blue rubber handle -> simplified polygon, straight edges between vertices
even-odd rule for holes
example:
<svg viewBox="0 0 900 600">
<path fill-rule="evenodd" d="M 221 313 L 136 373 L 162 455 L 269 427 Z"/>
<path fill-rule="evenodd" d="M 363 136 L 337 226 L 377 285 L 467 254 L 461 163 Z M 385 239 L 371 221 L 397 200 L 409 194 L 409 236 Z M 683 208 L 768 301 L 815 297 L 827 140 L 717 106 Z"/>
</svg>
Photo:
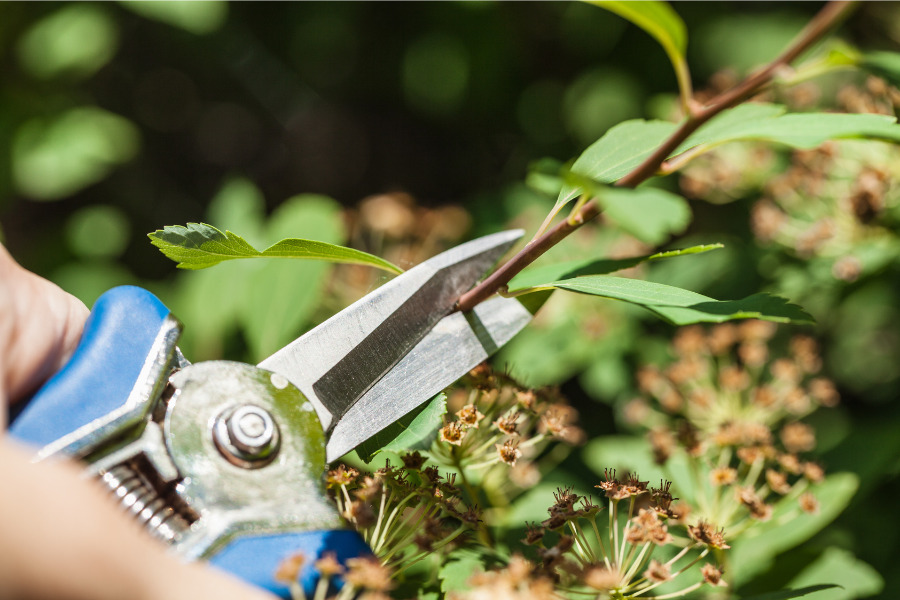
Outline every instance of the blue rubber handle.
<svg viewBox="0 0 900 600">
<path fill-rule="evenodd" d="M 22 441 L 39 446 L 44 446 L 111 412 L 124 404 L 135 384 L 160 330 L 170 311 L 151 293 L 138 287 L 125 286 L 110 289 L 97 300 L 86 323 L 83 335 L 75 352 L 69 362 L 46 383 L 14 419 L 9 430 L 12 435 Z"/>
<path fill-rule="evenodd" d="M 276 572 L 283 561 L 300 553 L 304 558 L 299 575 L 299 581 L 307 598 L 313 598 L 320 577 L 313 563 L 329 552 L 334 554 L 339 563 L 344 565 L 348 559 L 371 554 L 371 550 L 356 531 L 344 529 L 340 530 L 323 530 L 236 538 L 210 559 L 210 564 L 285 599 L 291 598 L 288 585 L 275 579 Z M 332 592 L 342 587 L 343 583 L 338 577 L 331 580 Z"/>
</svg>

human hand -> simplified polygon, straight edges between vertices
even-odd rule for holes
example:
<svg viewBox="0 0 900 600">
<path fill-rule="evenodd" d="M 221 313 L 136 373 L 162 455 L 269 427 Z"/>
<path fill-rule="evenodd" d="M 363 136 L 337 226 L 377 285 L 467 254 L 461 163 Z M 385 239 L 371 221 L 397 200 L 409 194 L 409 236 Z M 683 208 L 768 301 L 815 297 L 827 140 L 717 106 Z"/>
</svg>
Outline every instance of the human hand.
<svg viewBox="0 0 900 600">
<path fill-rule="evenodd" d="M 110 600 L 126 598 L 141 600 L 175 599 L 246 600 L 272 600 L 270 596 L 199 563 L 183 563 L 149 535 L 115 505 L 100 486 L 82 476 L 82 469 L 66 459 L 31 464 L 33 451 L 5 437 L 0 440 L 0 472 L 4 478 L 0 506 L 0 599 Z M 50 282 L 21 268 L 0 244 L 0 430 L 5 429 L 6 403 L 21 401 L 67 361 L 78 343 L 88 311 L 83 303 Z"/>
</svg>

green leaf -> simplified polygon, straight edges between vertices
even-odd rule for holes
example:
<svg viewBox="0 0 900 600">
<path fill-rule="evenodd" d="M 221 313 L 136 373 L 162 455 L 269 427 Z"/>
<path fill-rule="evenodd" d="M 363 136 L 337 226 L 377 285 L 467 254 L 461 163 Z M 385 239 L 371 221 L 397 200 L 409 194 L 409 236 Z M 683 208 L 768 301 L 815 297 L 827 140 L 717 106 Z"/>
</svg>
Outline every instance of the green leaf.
<svg viewBox="0 0 900 600">
<path fill-rule="evenodd" d="M 597 141 L 586 149 L 571 167 L 573 173 L 584 176 L 601 183 L 611 183 L 621 178 L 640 164 L 667 138 L 675 131 L 677 125 L 669 122 L 636 119 L 623 122 L 613 127 Z M 583 187 L 575 183 L 566 183 L 558 197 L 554 212 L 583 193 Z"/>
<path fill-rule="evenodd" d="M 379 432 L 358 446 L 356 451 L 360 458 L 368 464 L 378 452 L 384 451 L 401 452 L 412 450 L 427 449 L 435 438 L 436 431 L 442 426 L 443 415 L 447 412 L 446 401 L 446 395 L 442 392 L 398 421 Z"/>
<path fill-rule="evenodd" d="M 660 252 L 655 254 L 621 259 L 587 259 L 534 267 L 523 270 L 512 279 L 508 285 L 509 289 L 513 291 L 534 287 L 541 288 L 550 282 L 588 275 L 608 274 L 620 270 L 630 268 L 646 261 L 652 261 L 685 255 L 698 254 L 725 247 L 721 244 L 706 244 L 687 248 Z"/>
<path fill-rule="evenodd" d="M 753 140 L 782 144 L 793 148 L 806 149 L 814 148 L 831 139 L 860 138 L 880 139 L 890 141 L 900 141 L 900 127 L 894 117 L 874 114 L 802 113 L 786 113 L 786 108 L 780 105 L 747 103 L 725 111 L 700 128 L 685 141 L 672 155 L 677 155 L 699 146 L 709 148 L 729 142 Z"/>
<path fill-rule="evenodd" d="M 815 600 L 850 600 L 869 597 L 880 593 L 885 586 L 883 578 L 871 565 L 858 559 L 851 553 L 841 548 L 828 547 L 814 563 L 807 567 L 788 584 L 792 586 L 808 585 L 814 582 L 828 582 L 834 584 L 830 589 L 816 596 Z"/>
<path fill-rule="evenodd" d="M 678 325 L 702 322 L 721 322 L 734 319 L 754 318 L 778 322 L 810 323 L 814 320 L 799 307 L 779 297 L 766 294 L 757 294 L 738 301 L 721 301 L 681 288 L 640 280 L 601 275 L 593 275 L 553 282 L 547 286 L 620 300 L 645 307 L 672 323 Z"/>
<path fill-rule="evenodd" d="M 790 589 L 758 595 L 742 599 L 740 600 L 789 600 L 801 597 L 824 590 L 839 587 L 833 584 L 819 584 L 797 589 Z"/>
<path fill-rule="evenodd" d="M 739 141 L 762 141 L 786 145 L 793 148 L 806 149 L 814 148 L 831 139 L 862 138 L 900 142 L 900 127 L 893 116 L 870 114 L 804 113 L 786 113 L 786 108 L 779 105 L 759 103 L 747 103 L 722 112 L 691 135 L 670 155 L 670 159 L 691 150 L 696 154 L 722 144 Z M 637 167 L 676 130 L 678 124 L 661 121 L 630 120 L 613 127 L 580 155 L 571 168 L 572 173 L 602 184 L 613 183 Z M 585 192 L 594 193 L 590 186 L 570 177 L 559 193 L 554 210 L 554 215 L 563 206 Z"/>
<path fill-rule="evenodd" d="M 241 237 L 229 231 L 223 232 L 210 225 L 202 223 L 188 223 L 187 226 L 169 226 L 148 234 L 152 244 L 160 249 L 163 254 L 177 263 L 179 269 L 201 269 L 213 266 L 227 260 L 246 258 L 292 258 L 322 260 L 331 262 L 369 265 L 396 273 L 403 272 L 400 268 L 380 258 L 361 251 L 320 241 L 292 238 L 279 241 L 262 252 L 255 249 Z"/>
<path fill-rule="evenodd" d="M 597 200 L 604 210 L 605 214 L 617 223 L 620 227 L 640 240 L 651 245 L 658 245 L 668 239 L 670 235 L 682 232 L 691 221 L 691 213 L 688 203 L 684 198 L 661 189 L 649 187 L 642 187 L 637 189 L 612 188 L 605 190 L 597 196 Z"/>
<path fill-rule="evenodd" d="M 886 79 L 895 86 L 900 84 L 900 53 L 892 52 L 882 51 L 880 52 L 872 52 L 864 54 L 859 61 L 859 66 L 872 72 Z"/>
<path fill-rule="evenodd" d="M 843 472 L 830 475 L 821 483 L 811 489 L 819 501 L 819 511 L 815 514 L 796 514 L 796 499 L 785 499 L 775 505 L 772 519 L 757 524 L 736 540 L 730 553 L 736 581 L 738 585 L 769 569 L 777 555 L 801 544 L 826 527 L 844 510 L 858 489 L 858 479 L 855 474 Z M 791 582 L 792 585 L 806 585 L 824 581 L 820 579 L 815 581 Z"/>
<path fill-rule="evenodd" d="M 642 29 L 652 37 L 662 46 L 674 68 L 683 97 L 688 97 L 690 92 L 690 77 L 685 58 L 687 46 L 687 30 L 684 22 L 668 3 L 654 0 L 645 0 L 640 2 L 616 0 L 586 0 L 590 3 L 610 11 L 629 21 Z"/>
</svg>

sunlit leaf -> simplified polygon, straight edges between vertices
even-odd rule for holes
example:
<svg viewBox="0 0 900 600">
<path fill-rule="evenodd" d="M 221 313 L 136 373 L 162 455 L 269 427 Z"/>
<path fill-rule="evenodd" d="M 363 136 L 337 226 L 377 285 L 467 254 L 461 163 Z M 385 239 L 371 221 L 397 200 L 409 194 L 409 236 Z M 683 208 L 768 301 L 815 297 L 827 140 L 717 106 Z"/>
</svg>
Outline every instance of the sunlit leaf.
<svg viewBox="0 0 900 600">
<path fill-rule="evenodd" d="M 17 48 L 19 58 L 23 66 L 31 75 L 46 80 L 61 75 L 80 77 L 90 76 L 106 64 L 114 56 L 118 43 L 118 34 L 115 23 L 101 6 L 93 4 L 78 3 L 65 6 L 45 17 L 28 29 L 20 39 Z"/>
<path fill-rule="evenodd" d="M 803 570 L 788 584 L 793 587 L 807 586 L 817 582 L 826 582 L 834 584 L 831 588 L 815 596 L 814 600 L 850 600 L 874 596 L 882 592 L 885 586 L 884 578 L 873 566 L 861 560 L 845 549 L 836 547 L 828 547 L 817 560 Z"/>
<path fill-rule="evenodd" d="M 613 183 L 638 166 L 669 136 L 676 130 L 676 124 L 663 121 L 649 121 L 637 119 L 623 122 L 611 129 L 582 153 L 572 166 L 572 171 L 601 183 Z M 558 209 L 581 194 L 581 189 L 576 185 L 565 185 L 561 191 L 554 210 Z"/>
<path fill-rule="evenodd" d="M 641 280 L 616 277 L 605 275 L 592 275 L 548 283 L 546 286 L 619 300 L 645 307 L 672 323 L 678 325 L 702 322 L 721 322 L 729 320 L 753 318 L 786 323 L 810 323 L 814 320 L 799 307 L 779 297 L 766 294 L 756 294 L 742 300 L 720 301 L 685 289 Z"/>
<path fill-rule="evenodd" d="M 668 158 L 672 158 L 688 151 L 695 154 L 729 142 L 744 141 L 758 141 L 775 143 L 801 149 L 814 148 L 831 139 L 861 138 L 900 142 L 900 127 L 894 117 L 874 114 L 805 113 L 787 113 L 783 106 L 769 104 L 747 103 L 721 113 L 688 137 Z M 573 175 L 585 177 L 602 184 L 613 183 L 637 167 L 676 130 L 677 124 L 661 121 L 630 120 L 617 125 L 584 151 L 571 167 Z M 595 192 L 582 182 L 575 180 L 566 183 L 560 192 L 553 213 L 586 191 Z"/>
<path fill-rule="evenodd" d="M 247 258 L 291 258 L 321 260 L 332 262 L 369 265 L 396 273 L 403 272 L 399 268 L 380 258 L 361 251 L 320 241 L 294 238 L 283 239 L 261 252 L 255 249 L 241 237 L 229 231 L 223 232 L 210 225 L 202 223 L 188 223 L 187 226 L 169 226 L 149 234 L 152 244 L 158 247 L 164 255 L 176 262 L 179 269 L 200 269 L 213 266 L 227 260 Z"/>
<path fill-rule="evenodd" d="M 590 3 L 611 11 L 641 28 L 651 36 L 662 46 L 673 66 L 681 89 L 686 98 L 690 91 L 690 78 L 685 57 L 687 46 L 687 30 L 685 24 L 681 18 L 668 3 L 654 0 L 644 0 L 640 2 L 617 0 L 586 0 Z"/>
<path fill-rule="evenodd" d="M 26 122 L 16 131 L 12 146 L 12 170 L 16 187 L 24 194 L 37 200 L 56 200 L 72 194 L 105 178 L 115 166 L 129 162 L 137 153 L 139 146 L 139 134 L 137 128 L 127 119 L 95 107 L 75 108 L 50 119 L 36 119 Z"/>
<path fill-rule="evenodd" d="M 646 261 L 654 261 L 666 258 L 702 253 L 721 248 L 723 244 L 708 244 L 661 252 L 655 254 L 621 259 L 586 259 L 529 268 L 522 271 L 513 278 L 508 285 L 510 291 L 518 290 L 545 285 L 549 282 L 589 275 L 602 275 L 629 268 Z"/>
<path fill-rule="evenodd" d="M 814 148 L 831 139 L 865 138 L 900 141 L 900 127 L 894 117 L 874 114 L 804 113 L 786 113 L 786 108 L 778 105 L 748 103 L 723 112 L 692 134 L 672 155 L 676 155 L 698 146 L 712 147 L 730 142 L 751 140 L 772 142 L 802 149 Z"/>
<path fill-rule="evenodd" d="M 220 0 L 185 0 L 174 2 L 163 2 L 152 0 L 123 0 L 119 3 L 126 8 L 144 17 L 162 22 L 185 30 L 195 34 L 206 34 L 215 31 L 221 27 L 227 18 L 227 3 Z"/>
<path fill-rule="evenodd" d="M 789 600 L 806 596 L 821 591 L 839 587 L 833 584 L 820 584 L 796 589 L 790 589 L 742 598 L 739 600 Z M 817 595 L 815 600 L 824 599 L 822 595 Z"/>
<path fill-rule="evenodd" d="M 435 437 L 437 430 L 442 426 L 443 416 L 447 411 L 445 393 L 440 393 L 433 398 L 391 425 L 376 434 L 358 446 L 356 451 L 360 458 L 368 463 L 380 451 L 402 452 L 429 448 Z"/>
<path fill-rule="evenodd" d="M 613 220 L 624 230 L 645 243 L 652 245 L 661 244 L 674 234 L 683 232 L 692 218 L 690 207 L 685 199 L 675 194 L 657 188 L 642 187 L 637 189 L 611 188 L 603 191 L 597 196 L 597 200 L 602 207 L 605 215 Z"/>
<path fill-rule="evenodd" d="M 785 499 L 775 504 L 773 517 L 768 521 L 755 524 L 752 530 L 752 535 L 747 534 L 736 540 L 730 552 L 735 566 L 733 575 L 738 583 L 747 581 L 757 574 L 766 571 L 779 554 L 804 542 L 832 522 L 846 507 L 858 489 L 858 479 L 853 473 L 838 473 L 827 476 L 823 482 L 815 486 L 812 490 L 819 502 L 819 509 L 817 513 L 796 515 L 796 499 Z M 806 581 L 805 583 L 793 582 L 798 585 L 807 585 L 814 582 Z M 781 518 L 785 515 L 790 515 L 789 519 Z"/>
</svg>

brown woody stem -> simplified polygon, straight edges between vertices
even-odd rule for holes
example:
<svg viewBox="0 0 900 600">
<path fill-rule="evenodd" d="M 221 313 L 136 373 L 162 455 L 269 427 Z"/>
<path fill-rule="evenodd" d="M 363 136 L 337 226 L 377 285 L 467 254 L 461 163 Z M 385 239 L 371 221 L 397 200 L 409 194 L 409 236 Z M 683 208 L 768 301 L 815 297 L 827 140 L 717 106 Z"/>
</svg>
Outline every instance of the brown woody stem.
<svg viewBox="0 0 900 600">
<path fill-rule="evenodd" d="M 856 3 L 851 1 L 831 1 L 811 20 L 784 52 L 762 69 L 750 75 L 737 85 L 715 97 L 706 105 L 692 113 L 671 136 L 638 166 L 616 182 L 616 186 L 634 188 L 656 174 L 675 149 L 702 125 L 724 110 L 732 107 L 751 97 L 771 82 L 780 70 L 788 65 L 822 38 L 847 16 Z M 595 199 L 584 205 L 577 214 L 560 222 L 529 243 L 519 252 L 482 282 L 461 297 L 458 303 L 458 310 L 467 311 L 505 287 L 513 277 L 552 247 L 600 213 L 600 207 Z"/>
</svg>

